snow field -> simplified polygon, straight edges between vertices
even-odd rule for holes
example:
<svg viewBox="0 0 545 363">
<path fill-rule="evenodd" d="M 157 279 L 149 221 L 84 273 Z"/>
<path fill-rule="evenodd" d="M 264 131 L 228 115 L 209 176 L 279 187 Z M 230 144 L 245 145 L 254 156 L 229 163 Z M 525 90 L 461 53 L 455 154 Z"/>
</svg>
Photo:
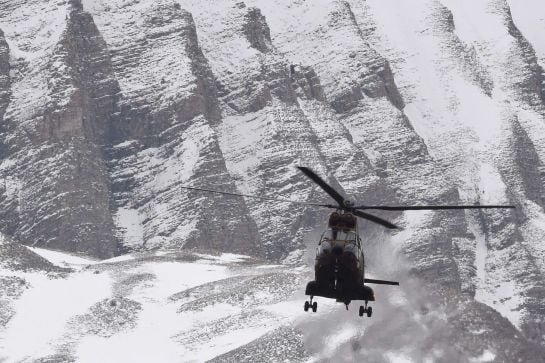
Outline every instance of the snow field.
<svg viewBox="0 0 545 363">
<path fill-rule="evenodd" d="M 189 294 L 179 300 L 172 300 L 172 296 L 212 282 L 217 282 L 236 275 L 236 263 L 244 263 L 249 257 L 230 253 L 217 256 L 198 254 L 199 259 L 193 262 L 173 261 L 167 259 L 173 252 L 163 251 L 148 261 L 137 255 L 126 255 L 99 262 L 64 253 L 37 248 L 30 249 L 56 265 L 73 269 L 68 275 L 50 276 L 36 272 L 19 274 L 29 283 L 29 287 L 14 304 L 16 313 L 5 328 L 0 331 L 0 357 L 11 363 L 60 354 L 72 354 L 80 362 L 118 362 L 122 361 L 141 362 L 174 362 L 201 361 L 213 358 L 250 342 L 283 325 L 291 323 L 301 315 L 303 302 L 302 297 L 288 301 L 257 306 L 248 310 L 236 304 L 213 301 L 215 290 L 207 292 L 211 297 L 210 303 L 200 310 L 179 311 L 180 304 L 190 303 L 193 298 Z M 75 317 L 90 313 L 90 307 L 102 301 L 113 301 L 125 298 L 140 305 L 135 327 L 110 334 L 68 333 L 74 331 L 70 324 Z M 151 276 L 152 280 L 143 278 L 128 290 L 120 290 L 117 286 L 121 283 L 125 289 L 127 276 Z M 231 328 L 214 334 L 214 325 L 224 321 L 231 322 Z M 283 267 L 263 265 L 251 270 L 263 273 Z M 256 301 L 267 300 L 268 294 L 265 290 L 256 292 Z M 108 318 L 95 316 L 99 321 Z M 12 275 L 7 269 L 3 274 Z M 323 309 L 327 309 L 328 304 L 324 304 Z"/>
</svg>

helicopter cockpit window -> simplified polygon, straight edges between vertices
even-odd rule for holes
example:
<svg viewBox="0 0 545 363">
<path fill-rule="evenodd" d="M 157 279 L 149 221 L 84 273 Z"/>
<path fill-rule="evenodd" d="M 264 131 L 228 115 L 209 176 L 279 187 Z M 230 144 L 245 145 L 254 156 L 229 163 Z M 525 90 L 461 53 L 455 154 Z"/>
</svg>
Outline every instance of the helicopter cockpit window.
<svg viewBox="0 0 545 363">
<path fill-rule="evenodd" d="M 322 240 L 346 241 L 352 243 L 356 243 L 357 237 L 354 231 L 349 231 L 333 229 L 327 229 L 322 236 Z"/>
</svg>

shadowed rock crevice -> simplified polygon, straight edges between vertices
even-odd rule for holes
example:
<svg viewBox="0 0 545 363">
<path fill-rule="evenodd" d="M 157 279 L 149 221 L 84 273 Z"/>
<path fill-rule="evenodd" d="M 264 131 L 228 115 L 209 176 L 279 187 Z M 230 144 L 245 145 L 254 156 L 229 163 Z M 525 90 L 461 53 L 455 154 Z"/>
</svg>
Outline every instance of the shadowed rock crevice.
<svg viewBox="0 0 545 363">
<path fill-rule="evenodd" d="M 10 68 L 10 56 L 9 47 L 3 32 L 0 28 L 0 133 L 4 133 L 3 122 L 3 117 L 7 107 L 10 100 L 11 91 Z M 3 147 L 0 146 L 0 159 L 3 155 Z"/>
<path fill-rule="evenodd" d="M 200 108 L 205 116 L 210 122 L 212 126 L 216 126 L 220 121 L 221 117 L 221 113 L 217 96 L 218 91 L 215 82 L 215 78 L 209 65 L 208 61 L 203 54 L 199 44 L 194 21 L 191 13 L 182 10 L 182 18 L 185 25 L 182 31 L 182 36 L 187 39 L 185 46 L 186 53 L 191 55 L 190 60 L 191 70 L 196 79 L 196 89 L 193 94 L 199 99 L 189 102 L 201 104 Z M 184 117 L 183 114 L 178 113 L 178 117 Z"/>
<path fill-rule="evenodd" d="M 456 30 L 453 13 L 445 6 L 439 2 L 435 2 L 429 20 L 433 26 L 432 30 L 436 36 L 442 40 L 441 46 L 450 60 L 456 64 L 464 75 L 473 81 L 487 96 L 491 97 L 494 84 L 489 71 L 483 64 L 477 53 L 474 45 L 468 45 L 463 43 L 456 34 Z M 451 67 L 450 63 L 444 67 Z"/>
<path fill-rule="evenodd" d="M 509 6 L 505 0 L 501 0 L 498 6 L 502 7 L 507 28 L 509 33 L 516 41 L 520 49 L 524 61 L 525 61 L 528 68 L 523 78 L 518 80 L 517 83 L 523 93 L 523 97 L 526 102 L 533 106 L 539 106 L 541 108 L 545 106 L 545 71 L 538 63 L 535 51 L 532 46 L 517 27 L 514 22 Z"/>
<path fill-rule="evenodd" d="M 543 177 L 541 174 L 544 167 L 538 155 L 534 145 L 527 133 L 521 126 L 516 116 L 513 116 L 509 122 L 509 135 L 506 139 L 504 148 L 498 161 L 501 166 L 500 168 L 504 179 L 513 191 L 517 191 L 521 195 L 534 202 L 541 207 L 545 207 L 545 200 L 544 202 L 545 190 Z"/>
<path fill-rule="evenodd" d="M 320 79 L 312 67 L 302 65 L 298 67 L 294 67 L 294 72 L 291 76 L 292 80 L 294 80 L 293 87 L 295 92 L 298 97 L 304 97 L 308 99 L 314 99 L 318 101 L 327 102 L 324 92 L 323 88 L 320 83 Z"/>
<path fill-rule="evenodd" d="M 10 158 L 18 158 L 22 161 L 8 171 L 6 176 L 17 179 L 17 190 L 12 192 L 19 196 L 14 211 L 12 202 L 8 211 L 19 215 L 19 223 L 12 234 L 22 243 L 84 253 L 99 257 L 112 257 L 117 251 L 110 211 L 109 184 L 102 153 L 102 145 L 106 144 L 112 115 L 115 110 L 115 95 L 118 90 L 113 79 L 106 46 L 89 14 L 83 12 L 79 2 L 72 0 L 67 9 L 66 26 L 57 43 L 51 50 L 50 60 L 43 64 L 47 85 L 47 103 L 41 100 L 31 120 L 20 119 L 17 114 L 10 115 L 9 148 Z"/>
<path fill-rule="evenodd" d="M 342 87 L 337 94 L 327 96 L 331 101 L 331 106 L 339 113 L 345 113 L 357 106 L 358 101 L 365 97 L 376 98 L 386 97 L 397 109 L 402 110 L 404 107 L 404 102 L 395 83 L 391 68 L 388 60 L 382 57 L 373 49 L 367 43 L 365 35 L 359 25 L 350 5 L 347 1 L 342 1 L 337 5 L 335 10 L 330 13 L 329 25 L 333 27 L 346 27 L 355 32 L 362 42 L 363 47 L 359 50 L 354 50 L 348 54 L 348 59 L 346 59 L 349 65 L 351 73 L 358 75 L 358 78 L 352 78 L 348 87 Z"/>
<path fill-rule="evenodd" d="M 6 139 L 9 128 L 8 122 L 4 122 L 4 115 L 10 101 L 11 93 L 10 64 L 10 54 L 8 44 L 1 29 L 0 30 L 0 165 L 9 154 Z M 17 207 L 16 193 L 17 187 L 17 183 L 15 179 L 8 176 L 1 178 L 2 172 L 0 172 L 0 231 L 10 235 L 14 234 L 18 219 L 17 213 L 14 213 Z"/>
<path fill-rule="evenodd" d="M 512 199 L 520 203 L 524 200 L 532 201 L 540 207 L 545 207 L 543 198 L 545 191 L 542 174 L 543 166 L 538 156 L 534 145 L 527 133 L 521 126 L 517 117 L 513 116 L 509 121 L 509 128 L 505 131 L 510 134 L 505 140 L 505 144 L 498 160 L 502 176 L 509 188 Z M 543 336 L 545 328 L 541 320 L 545 313 L 545 308 L 542 303 L 545 296 L 545 283 L 541 277 L 542 271 L 542 261 L 530 244 L 537 242 L 528 240 L 536 237 L 524 237 L 522 228 L 518 227 L 515 231 L 504 227 L 500 233 L 512 232 L 507 246 L 512 245 L 513 252 L 510 259 L 516 261 L 516 265 L 510 266 L 517 275 L 517 287 L 522 290 L 525 300 L 521 307 L 525 311 L 520 327 L 523 333 L 531 342 L 545 346 L 545 340 Z M 528 218 L 525 214 L 525 207 L 521 204 L 512 214 L 511 219 L 517 219 L 517 226 L 523 226 L 528 222 Z M 507 247 L 503 245 L 496 246 L 492 242 L 491 247 L 495 249 L 501 249 Z M 515 272 L 520 269 L 525 272 Z M 498 233 L 494 229 L 491 233 Z M 508 220 L 504 224 L 508 226 Z"/>
<path fill-rule="evenodd" d="M 119 122 L 115 131 L 117 144 L 134 140 L 139 142 L 132 145 L 132 149 L 137 145 L 141 150 L 151 147 L 158 147 L 175 140 L 178 135 L 190 126 L 193 119 L 203 115 L 207 121 L 217 122 L 220 116 L 215 95 L 217 91 L 214 82 L 214 78 L 200 49 L 193 19 L 190 13 L 180 8 L 179 4 L 171 1 L 162 1 L 145 6 L 144 11 L 130 6 L 121 9 L 113 9 L 144 19 L 136 24 L 132 20 L 121 17 L 118 26 L 127 30 L 125 43 L 120 39 L 108 39 L 115 73 L 122 84 L 121 91 Z M 169 52 L 173 49 L 178 49 L 179 58 L 172 54 L 162 57 L 165 52 Z M 141 72 L 145 72 L 139 79 L 133 78 Z M 136 82 L 138 87 L 132 87 L 129 82 Z M 111 29 L 105 28 L 106 33 Z"/>
</svg>

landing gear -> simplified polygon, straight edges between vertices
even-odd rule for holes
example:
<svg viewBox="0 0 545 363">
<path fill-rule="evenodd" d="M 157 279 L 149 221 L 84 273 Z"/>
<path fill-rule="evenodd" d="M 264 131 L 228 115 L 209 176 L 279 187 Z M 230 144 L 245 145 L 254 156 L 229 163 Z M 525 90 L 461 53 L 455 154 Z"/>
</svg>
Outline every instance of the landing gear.
<svg viewBox="0 0 545 363">
<path fill-rule="evenodd" d="M 361 317 L 365 314 L 368 316 L 366 317 L 371 317 L 372 315 L 372 307 L 367 307 L 368 301 L 365 301 L 365 306 L 360 306 L 359 311 L 359 316 Z"/>
<path fill-rule="evenodd" d="M 304 307 L 304 311 L 306 312 L 311 308 L 313 312 L 316 312 L 317 310 L 317 302 L 312 302 L 313 298 L 313 296 L 310 297 L 310 303 L 309 301 L 305 301 Z"/>
</svg>

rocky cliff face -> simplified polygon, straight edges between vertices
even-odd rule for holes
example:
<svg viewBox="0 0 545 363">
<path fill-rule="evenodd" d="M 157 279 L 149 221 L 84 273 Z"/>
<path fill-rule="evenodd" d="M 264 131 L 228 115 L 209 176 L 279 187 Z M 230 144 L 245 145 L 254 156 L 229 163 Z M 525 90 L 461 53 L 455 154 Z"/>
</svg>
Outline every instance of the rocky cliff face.
<svg viewBox="0 0 545 363">
<path fill-rule="evenodd" d="M 477 355 L 486 353 L 469 343 L 478 333 L 459 334 L 462 308 L 475 318 L 476 329 L 509 331 L 514 343 L 511 353 L 497 354 L 498 359 L 509 360 L 518 354 L 515 346 L 520 343 L 539 356 L 544 348 L 545 249 L 541 241 L 545 234 L 542 168 L 545 157 L 545 95 L 544 83 L 545 49 L 540 45 L 543 8 L 536 0 L 524 8 L 514 1 L 486 0 L 463 3 L 447 0 L 392 1 L 378 0 L 354 1 L 216 1 L 210 4 L 195 0 L 129 1 L 75 0 L 52 3 L 8 1 L 0 4 L 0 227 L 0 231 L 19 243 L 81 253 L 102 258 L 134 251 L 169 248 L 240 252 L 273 260 L 303 260 L 307 242 L 317 234 L 327 213 L 285 203 L 233 198 L 181 189 L 185 185 L 297 200 L 328 201 L 325 195 L 296 171 L 295 165 L 308 165 L 354 199 L 369 204 L 515 204 L 516 210 L 417 212 L 387 215 L 405 229 L 388 234 L 377 226 L 362 224 L 372 270 L 397 276 L 412 275 L 429 300 L 455 311 L 437 331 L 446 334 Z M 506 341 L 498 335 L 488 336 L 491 351 L 499 352 Z M 403 289 L 410 304 L 421 304 L 420 298 Z M 392 329 L 409 330 L 416 321 L 409 319 L 407 325 L 391 325 Z M 461 353 L 449 350 L 444 359 Z M 460 307 L 448 305 L 459 300 Z"/>
<path fill-rule="evenodd" d="M 113 112 L 116 83 L 111 77 L 110 65 L 105 43 L 98 32 L 90 16 L 82 11 L 81 4 L 69 3 L 44 14 L 40 31 L 51 35 L 41 39 L 34 34 L 21 34 L 10 48 L 14 78 L 11 85 L 11 98 L 2 122 L 5 130 L 3 137 L 5 153 L 2 171 L 5 184 L 2 213 L 7 216 L 10 223 L 5 226 L 5 232 L 26 243 L 71 251 L 79 251 L 103 257 L 113 256 L 116 249 L 109 199 L 109 181 L 101 149 L 109 132 L 110 117 Z M 9 13 L 2 13 L 9 19 L 21 21 Z"/>
</svg>

